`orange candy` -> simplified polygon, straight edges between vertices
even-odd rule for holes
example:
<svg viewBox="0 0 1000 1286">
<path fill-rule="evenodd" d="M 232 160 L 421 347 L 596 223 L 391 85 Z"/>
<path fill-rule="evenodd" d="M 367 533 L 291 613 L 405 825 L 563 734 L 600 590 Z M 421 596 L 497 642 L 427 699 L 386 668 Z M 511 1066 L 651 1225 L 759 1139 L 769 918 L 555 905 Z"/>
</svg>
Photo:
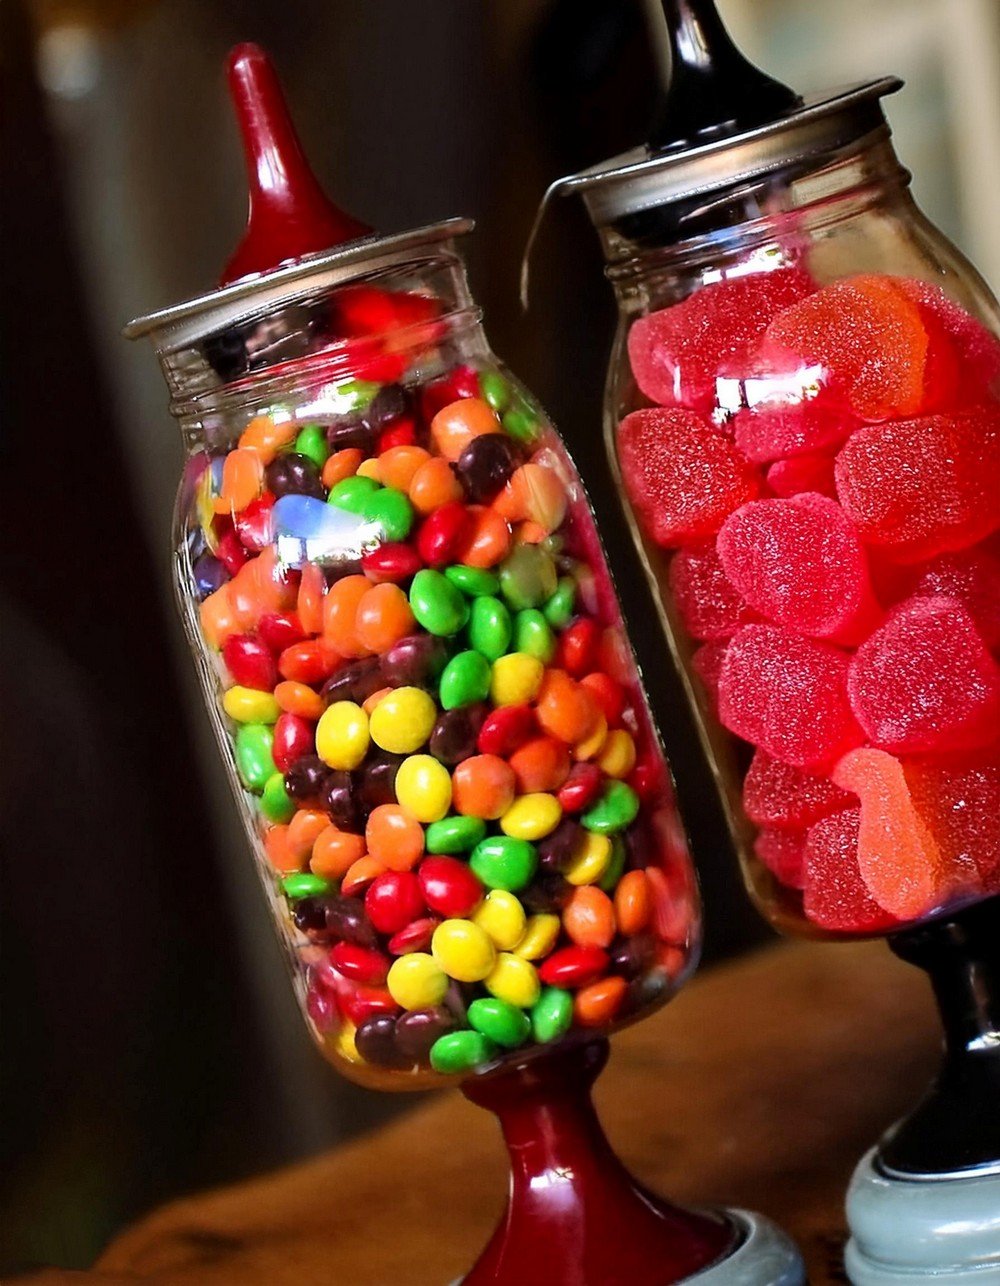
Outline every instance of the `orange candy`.
<svg viewBox="0 0 1000 1286">
<path fill-rule="evenodd" d="M 345 448 L 330 455 L 324 463 L 321 473 L 321 481 L 328 490 L 344 479 L 355 475 L 364 458 L 364 453 L 358 448 Z"/>
<path fill-rule="evenodd" d="M 327 592 L 324 603 L 323 633 L 326 640 L 343 658 L 359 658 L 370 654 L 370 649 L 364 646 L 358 638 L 356 622 L 361 600 L 373 588 L 365 576 L 359 574 L 345 576 L 333 584 Z"/>
<path fill-rule="evenodd" d="M 480 506 L 470 506 L 468 511 L 472 519 L 471 533 L 464 546 L 458 550 L 458 561 L 466 565 L 482 569 L 492 568 L 502 561 L 510 549 L 511 533 L 508 523 L 500 514 L 489 508 Z"/>
<path fill-rule="evenodd" d="M 302 568 L 297 600 L 297 613 L 303 630 L 310 635 L 321 634 L 323 627 L 323 602 L 326 591 L 326 580 L 320 567 L 312 563 L 306 563 Z"/>
<path fill-rule="evenodd" d="M 230 591 L 230 583 L 226 583 L 203 600 L 199 608 L 199 616 L 202 633 L 210 647 L 220 650 L 228 637 L 241 632 L 241 626 L 234 608 Z"/>
<path fill-rule="evenodd" d="M 365 842 L 362 836 L 342 831 L 332 824 L 328 824 L 315 840 L 309 865 L 314 874 L 333 880 L 340 879 L 365 856 Z"/>
<path fill-rule="evenodd" d="M 536 714 L 540 725 L 548 733 L 569 745 L 576 745 L 583 741 L 594 729 L 600 717 L 596 703 L 589 692 L 562 670 L 551 669 L 546 672 L 538 695 Z"/>
<path fill-rule="evenodd" d="M 493 503 L 493 508 L 511 522 L 523 520 L 537 525 L 548 535 L 559 527 L 565 518 L 567 503 L 567 489 L 555 470 L 530 461 L 515 471 Z"/>
<path fill-rule="evenodd" d="M 651 911 L 651 901 L 649 885 L 644 870 L 634 870 L 626 873 L 619 882 L 614 895 L 614 912 L 620 932 L 626 936 L 632 936 L 642 931 L 647 925 Z"/>
<path fill-rule="evenodd" d="M 394 690 L 390 687 L 385 687 L 377 690 L 362 702 L 362 707 L 366 714 L 370 716 L 378 704 Z"/>
<path fill-rule="evenodd" d="M 592 1028 L 601 1027 L 613 1021 L 624 1001 L 627 988 L 626 980 L 619 976 L 609 976 L 577 991 L 574 1003 L 574 1019 L 579 1026 Z"/>
<path fill-rule="evenodd" d="M 254 451 L 265 466 L 271 462 L 282 448 L 292 443 L 297 435 L 298 427 L 292 420 L 278 426 L 269 416 L 262 415 L 252 419 L 240 437 L 238 444 L 238 448 Z"/>
<path fill-rule="evenodd" d="M 368 854 L 357 860 L 350 868 L 343 878 L 340 891 L 345 896 L 356 896 L 362 894 L 367 887 L 380 875 L 388 869 L 380 862 Z"/>
<path fill-rule="evenodd" d="M 599 888 L 593 885 L 584 885 L 574 889 L 562 912 L 563 928 L 573 942 L 580 947 L 606 948 L 614 938 L 616 927 L 615 911 L 611 899 Z"/>
<path fill-rule="evenodd" d="M 301 862 L 291 850 L 288 841 L 288 825 L 280 824 L 269 827 L 264 836 L 264 846 L 267 857 L 272 867 L 280 874 L 290 874 L 301 870 Z"/>
<path fill-rule="evenodd" d="M 309 858 L 316 840 L 330 824 L 328 815 L 323 810 L 306 808 L 298 810 L 292 818 L 287 827 L 288 834 L 287 841 L 289 849 L 301 864 Z"/>
<path fill-rule="evenodd" d="M 387 651 L 402 638 L 415 630 L 415 620 L 405 593 L 397 584 L 386 583 L 372 587 L 360 600 L 355 621 L 355 627 L 358 643 L 370 652 L 380 654 Z"/>
<path fill-rule="evenodd" d="M 408 493 L 415 475 L 422 465 L 432 459 L 428 451 L 416 445 L 403 445 L 391 448 L 377 458 L 379 481 L 385 486 Z"/>
<path fill-rule="evenodd" d="M 241 511 L 262 493 L 264 478 L 264 463 L 257 451 L 238 447 L 227 455 L 223 465 L 221 492 L 213 501 L 214 511 L 218 514 L 236 513 Z"/>
<path fill-rule="evenodd" d="M 248 631 L 254 628 L 262 615 L 266 613 L 287 611 L 295 608 L 297 591 L 290 578 L 278 565 L 276 551 L 271 546 L 244 565 L 228 584 L 232 604 L 242 629 Z"/>
<path fill-rule="evenodd" d="M 452 807 L 458 813 L 487 820 L 495 820 L 502 816 L 513 802 L 516 790 L 516 778 L 513 770 L 506 761 L 496 755 L 484 754 L 465 759 L 455 768 L 452 779 Z"/>
<path fill-rule="evenodd" d="M 375 808 L 370 815 L 366 825 L 365 836 L 369 853 L 388 869 L 398 871 L 409 871 L 418 863 L 424 851 L 424 831 L 422 825 L 397 805 L 385 804 Z"/>
<path fill-rule="evenodd" d="M 422 515 L 427 515 L 444 504 L 463 500 L 464 494 L 461 485 L 447 460 L 435 456 L 419 466 L 411 480 L 408 491 L 409 498 L 416 511 Z"/>
<path fill-rule="evenodd" d="M 320 638 L 293 644 L 283 650 L 278 659 L 278 670 L 284 679 L 304 684 L 314 684 L 324 682 L 338 665 L 341 659 L 339 654 L 324 639 Z"/>
<path fill-rule="evenodd" d="M 524 794 L 539 792 L 553 793 L 563 785 L 570 772 L 570 756 L 564 744 L 554 738 L 544 736 L 532 738 L 510 756 L 509 763 L 515 775 L 518 792 Z"/>
<path fill-rule="evenodd" d="M 463 398 L 449 404 L 440 410 L 431 421 L 431 437 L 439 453 L 450 461 L 457 461 L 470 442 L 479 435 L 500 432 L 500 424 L 497 416 L 488 403 L 478 398 Z"/>
</svg>

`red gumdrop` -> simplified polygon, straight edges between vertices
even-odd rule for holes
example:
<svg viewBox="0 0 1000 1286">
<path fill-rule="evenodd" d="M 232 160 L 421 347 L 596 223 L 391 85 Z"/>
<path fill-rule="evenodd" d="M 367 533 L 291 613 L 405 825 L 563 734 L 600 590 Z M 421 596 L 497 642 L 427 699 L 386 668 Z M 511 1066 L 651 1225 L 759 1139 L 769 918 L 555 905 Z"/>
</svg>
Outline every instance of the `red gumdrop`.
<svg viewBox="0 0 1000 1286">
<path fill-rule="evenodd" d="M 834 474 L 834 457 L 827 454 L 818 453 L 797 456 L 778 461 L 769 468 L 766 477 L 768 488 L 777 496 L 787 498 L 805 492 L 811 492 L 832 498 L 836 497 Z"/>
<path fill-rule="evenodd" d="M 970 892 L 1000 892 L 1000 745 L 987 751 L 963 755 L 903 760 L 903 771 L 915 808 L 954 871 L 968 875 Z"/>
<path fill-rule="evenodd" d="M 718 700 L 719 682 L 728 644 L 728 639 L 704 644 L 693 653 L 691 660 L 691 666 L 698 678 L 705 693 L 708 709 L 717 717 L 718 709 Z"/>
<path fill-rule="evenodd" d="M 849 809 L 820 820 L 808 831 L 803 858 L 804 876 L 803 907 L 806 917 L 825 930 L 863 934 L 885 931 L 899 922 L 875 902 L 862 879 L 857 857 L 860 809 Z"/>
<path fill-rule="evenodd" d="M 743 805 L 747 816 L 759 827 L 779 830 L 800 829 L 811 825 L 825 816 L 852 807 L 857 801 L 827 778 L 814 775 L 775 759 L 759 748 L 755 753 L 743 783 Z"/>
<path fill-rule="evenodd" d="M 853 641 L 865 636 L 876 617 L 877 607 L 871 588 L 865 554 L 857 534 L 835 501 L 807 492 L 789 499 L 764 499 L 748 503 L 729 516 L 720 531 L 717 546 L 722 569 L 743 599 L 765 618 L 813 636 Z"/>
<path fill-rule="evenodd" d="M 306 754 L 314 754 L 315 747 L 314 725 L 300 716 L 284 712 L 278 716 L 273 732 L 272 756 L 277 769 L 284 773 L 299 759 Z"/>
<path fill-rule="evenodd" d="M 801 768 L 829 763 L 865 739 L 848 703 L 846 684 L 849 655 L 828 644 L 807 639 L 782 626 L 750 625 L 742 627 L 728 644 L 719 679 L 719 718 L 725 727 L 784 762 Z"/>
<path fill-rule="evenodd" d="M 950 391 L 959 404 L 979 401 L 1000 375 L 1000 339 L 948 297 L 940 286 L 912 279 L 897 279 L 897 287 L 917 304 L 929 332 L 932 319 L 951 343 L 958 368 L 958 377 Z M 933 390 L 936 400 L 940 399 L 942 390 Z"/>
<path fill-rule="evenodd" d="M 875 901 L 899 920 L 913 920 L 930 913 L 944 903 L 955 886 L 954 873 L 914 805 L 900 761 L 884 751 L 865 747 L 850 752 L 840 760 L 833 770 L 833 781 L 861 798 L 857 850 L 857 858 L 862 880 Z"/>
<path fill-rule="evenodd" d="M 840 383 L 828 373 L 819 372 L 815 366 L 803 366 L 796 355 L 769 351 L 765 345 L 764 351 L 752 359 L 749 370 L 742 373 L 741 388 L 746 405 L 737 411 L 730 423 L 736 445 L 749 459 L 760 462 L 795 456 L 840 444 L 861 422 L 848 404 L 847 396 Z"/>
<path fill-rule="evenodd" d="M 992 406 L 965 413 L 869 425 L 856 432 L 839 452 L 835 468 L 837 494 L 843 509 L 865 542 L 882 548 L 898 562 L 912 562 L 974 544 L 1000 526 L 1000 411 Z"/>
<path fill-rule="evenodd" d="M 272 651 L 261 639 L 249 634 L 229 635 L 223 645 L 222 652 L 224 662 L 236 685 L 271 692 L 278 681 L 278 670 Z"/>
<path fill-rule="evenodd" d="M 719 558 L 714 540 L 682 548 L 672 558 L 669 570 L 669 585 L 686 629 L 692 637 L 703 641 L 729 638 L 740 625 L 759 619 L 727 577 Z"/>
<path fill-rule="evenodd" d="M 658 544 L 669 547 L 715 534 L 729 513 L 756 495 L 760 486 L 754 472 L 724 437 L 691 411 L 653 409 L 632 412 L 619 424 L 618 436 L 620 462 L 625 485 L 647 531 Z"/>
<path fill-rule="evenodd" d="M 917 304 L 900 290 L 894 279 L 877 273 L 846 278 L 825 287 L 781 312 L 768 327 L 754 364 L 779 371 L 812 366 L 814 380 L 819 383 L 817 405 L 830 395 L 836 402 L 843 393 L 852 412 L 862 419 L 875 420 L 918 414 L 924 407 L 924 390 L 929 338 Z"/>
<path fill-rule="evenodd" d="M 908 585 L 909 593 L 915 596 L 946 596 L 958 600 L 965 606 L 985 644 L 991 649 L 1000 645 L 1000 555 L 985 544 L 971 549 L 940 555 L 919 567 Z"/>
<path fill-rule="evenodd" d="M 852 710 L 871 741 L 881 749 L 912 754 L 931 751 L 937 753 L 982 747 L 1000 739 L 1000 668 L 987 650 L 966 608 L 956 599 L 942 596 L 910 599 L 895 609 L 887 620 L 858 650 L 850 664 L 848 690 Z"/>
<path fill-rule="evenodd" d="M 641 391 L 652 401 L 667 406 L 684 407 L 708 415 L 717 404 L 716 380 L 724 368 L 738 369 L 777 312 L 808 295 L 814 285 L 806 273 L 797 268 L 784 268 L 749 274 L 706 285 L 685 300 L 635 321 L 628 336 L 628 351 L 633 374 Z"/>
<path fill-rule="evenodd" d="M 785 886 L 800 889 L 804 886 L 804 857 L 806 834 L 804 830 L 766 830 L 761 832 L 754 841 L 754 853 L 764 866 Z"/>
</svg>

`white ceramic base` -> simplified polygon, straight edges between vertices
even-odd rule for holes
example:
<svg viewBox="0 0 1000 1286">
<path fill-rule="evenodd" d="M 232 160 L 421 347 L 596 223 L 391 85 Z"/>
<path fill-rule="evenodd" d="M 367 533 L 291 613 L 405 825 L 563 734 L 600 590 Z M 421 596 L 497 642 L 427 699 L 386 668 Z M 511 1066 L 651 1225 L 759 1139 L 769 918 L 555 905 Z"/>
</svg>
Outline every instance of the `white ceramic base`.
<svg viewBox="0 0 1000 1286">
<path fill-rule="evenodd" d="M 876 1149 L 872 1149 L 857 1167 L 847 1194 L 847 1217 L 852 1236 L 845 1250 L 845 1269 L 854 1286 L 1000 1286 L 1000 1167 L 948 1176 L 930 1175 L 913 1178 L 883 1172 L 876 1159 Z"/>
<path fill-rule="evenodd" d="M 723 1212 L 742 1232 L 742 1239 L 734 1251 L 723 1260 L 684 1280 L 686 1286 L 794 1286 L 804 1286 L 806 1279 L 804 1266 L 798 1251 L 789 1238 L 775 1225 L 761 1215 L 743 1210 L 728 1209 Z"/>
</svg>

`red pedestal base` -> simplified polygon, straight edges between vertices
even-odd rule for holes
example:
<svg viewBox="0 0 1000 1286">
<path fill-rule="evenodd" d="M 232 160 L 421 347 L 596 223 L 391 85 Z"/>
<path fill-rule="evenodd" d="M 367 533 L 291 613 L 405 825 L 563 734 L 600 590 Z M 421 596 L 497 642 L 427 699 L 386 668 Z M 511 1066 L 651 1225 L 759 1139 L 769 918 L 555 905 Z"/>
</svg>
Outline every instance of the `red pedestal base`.
<svg viewBox="0 0 1000 1286">
<path fill-rule="evenodd" d="M 467 1098 L 498 1116 L 509 1153 L 511 1172 L 507 1209 L 489 1244 L 462 1284 L 469 1286 L 667 1286 L 701 1270 L 728 1253 L 737 1238 L 734 1229 L 720 1216 L 676 1208 L 643 1189 L 617 1158 L 606 1139 L 591 1102 L 590 1089 L 609 1056 L 606 1039 L 536 1059 L 498 1076 L 470 1080 L 463 1088 Z"/>
</svg>

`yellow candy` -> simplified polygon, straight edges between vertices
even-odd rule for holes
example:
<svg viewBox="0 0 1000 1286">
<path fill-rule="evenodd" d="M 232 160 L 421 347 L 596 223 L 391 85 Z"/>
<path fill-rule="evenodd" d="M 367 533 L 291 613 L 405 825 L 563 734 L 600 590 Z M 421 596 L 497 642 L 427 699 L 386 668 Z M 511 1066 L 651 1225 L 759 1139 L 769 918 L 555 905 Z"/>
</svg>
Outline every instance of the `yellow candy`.
<svg viewBox="0 0 1000 1286">
<path fill-rule="evenodd" d="M 394 1000 L 406 1010 L 426 1008 L 441 1003 L 449 985 L 448 978 L 434 958 L 425 952 L 414 952 L 402 956 L 395 960 L 389 970 L 386 985 Z"/>
<path fill-rule="evenodd" d="M 317 724 L 315 737 L 317 754 L 329 767 L 339 770 L 350 771 L 358 767 L 367 753 L 370 741 L 369 720 L 362 707 L 351 701 L 339 701 L 328 707 Z"/>
<path fill-rule="evenodd" d="M 578 761 L 583 761 L 592 759 L 603 749 L 608 735 L 607 720 L 602 713 L 599 717 L 594 731 L 573 748 L 573 758 Z"/>
<path fill-rule="evenodd" d="M 607 836 L 588 832 L 579 849 L 575 854 L 571 862 L 564 870 L 565 878 L 572 884 L 579 886 L 596 883 L 606 872 L 611 860 L 613 849 L 612 840 Z"/>
<path fill-rule="evenodd" d="M 561 927 L 560 916 L 553 914 L 538 914 L 530 917 L 527 921 L 523 935 L 514 948 L 514 954 L 528 960 L 540 959 L 548 955 L 554 947 L 559 935 Z"/>
<path fill-rule="evenodd" d="M 521 795 L 500 818 L 500 826 L 504 833 L 514 838 L 536 841 L 550 834 L 558 825 L 562 817 L 562 808 L 556 796 L 546 793 L 539 792 Z"/>
<path fill-rule="evenodd" d="M 501 657 L 493 663 L 491 678 L 490 697 L 495 707 L 527 703 L 533 700 L 539 691 L 544 673 L 544 667 L 541 661 L 526 653 L 516 652 Z"/>
<path fill-rule="evenodd" d="M 242 723 L 271 724 L 276 721 L 281 711 L 273 695 L 263 691 L 236 685 L 224 692 L 222 703 L 226 714 L 235 721 Z"/>
<path fill-rule="evenodd" d="M 355 1039 L 356 1027 L 352 1024 L 346 1021 L 338 1033 L 335 1042 L 335 1050 L 337 1054 L 352 1063 L 357 1063 L 362 1061 L 356 1046 Z"/>
<path fill-rule="evenodd" d="M 370 726 L 371 738 L 381 749 L 398 754 L 411 754 L 425 744 L 429 737 L 437 717 L 437 710 L 433 699 L 422 689 L 414 687 L 400 687 L 387 694 L 375 707 L 371 715 Z"/>
<path fill-rule="evenodd" d="M 410 755 L 399 767 L 395 780 L 395 792 L 398 803 L 417 821 L 427 824 L 440 820 L 447 814 L 451 803 L 452 787 L 451 777 L 444 765 L 430 755 Z"/>
<path fill-rule="evenodd" d="M 520 1008 L 529 1008 L 537 1002 L 540 994 L 540 984 L 536 969 L 529 961 L 517 955 L 505 952 L 497 957 L 496 965 L 485 979 L 485 985 L 488 991 L 496 997 Z"/>
<path fill-rule="evenodd" d="M 619 779 L 627 777 L 636 764 L 636 751 L 633 739 L 629 733 L 623 729 L 617 729 L 610 732 L 597 758 L 596 762 L 606 775 Z"/>
<path fill-rule="evenodd" d="M 356 475 L 380 481 L 379 474 L 379 463 L 377 457 L 372 457 L 363 461 L 357 468 Z"/>
<path fill-rule="evenodd" d="M 482 928 L 468 920 L 450 919 L 442 922 L 434 932 L 431 945 L 434 960 L 449 977 L 461 982 L 475 982 L 484 979 L 494 967 L 496 955 L 492 940 Z"/>
<path fill-rule="evenodd" d="M 512 950 L 522 939 L 526 924 L 525 912 L 520 902 L 514 894 L 500 889 L 490 891 L 472 917 L 473 922 L 486 932 L 496 947 L 501 950 Z"/>
</svg>

